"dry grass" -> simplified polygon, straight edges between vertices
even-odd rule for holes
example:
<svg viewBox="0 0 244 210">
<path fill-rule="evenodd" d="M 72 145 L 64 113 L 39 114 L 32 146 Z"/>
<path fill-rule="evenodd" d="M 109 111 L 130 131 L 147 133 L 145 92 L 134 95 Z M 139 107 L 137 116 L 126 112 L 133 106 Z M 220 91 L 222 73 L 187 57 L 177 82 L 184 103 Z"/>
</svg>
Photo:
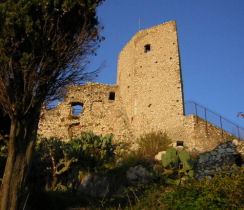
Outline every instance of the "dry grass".
<svg viewBox="0 0 244 210">
<path fill-rule="evenodd" d="M 160 132 L 160 131 L 158 132 L 151 132 L 142 136 L 138 139 L 137 140 L 138 148 L 138 152 L 144 156 L 146 158 L 152 159 L 157 153 L 161 151 L 165 151 L 169 146 L 172 142 L 165 132 Z"/>
</svg>

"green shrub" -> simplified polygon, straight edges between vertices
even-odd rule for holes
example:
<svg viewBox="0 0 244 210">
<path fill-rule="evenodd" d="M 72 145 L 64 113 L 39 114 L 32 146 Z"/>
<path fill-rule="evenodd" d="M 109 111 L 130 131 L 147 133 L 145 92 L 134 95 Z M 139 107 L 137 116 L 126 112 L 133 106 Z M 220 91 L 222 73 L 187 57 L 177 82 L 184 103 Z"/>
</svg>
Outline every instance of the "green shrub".
<svg viewBox="0 0 244 210">
<path fill-rule="evenodd" d="M 112 134 L 101 136 L 96 135 L 92 132 L 82 132 L 80 138 L 74 138 L 66 142 L 54 138 L 48 139 L 41 138 L 37 141 L 33 157 L 33 164 L 27 179 L 27 185 L 30 189 L 34 193 L 43 189 L 46 187 L 50 189 L 62 189 L 58 187 L 63 185 L 67 187 L 69 180 L 74 181 L 71 184 L 73 190 L 77 186 L 79 179 L 79 171 L 103 171 L 106 169 L 106 165 L 114 161 L 114 154 L 115 146 L 112 141 L 113 137 Z M 0 182 L 3 175 L 7 156 L 7 146 L 6 141 L 0 140 Z M 62 190 L 66 188 L 64 186 Z"/>
<path fill-rule="evenodd" d="M 244 209 L 244 168 L 239 169 L 235 169 L 232 173 L 222 171 L 219 175 L 215 175 L 212 180 L 206 179 L 199 181 L 194 180 L 179 187 L 173 192 L 168 194 L 165 198 L 169 209 Z"/>
<path fill-rule="evenodd" d="M 61 141 L 57 139 L 42 139 L 37 142 L 36 147 L 36 154 L 41 161 L 45 169 L 46 182 L 47 186 L 51 189 L 60 189 L 56 186 L 66 186 L 71 185 L 74 191 L 79 184 L 79 175 L 80 171 L 96 171 L 94 172 L 103 171 L 106 167 L 106 165 L 114 160 L 114 153 L 115 147 L 112 142 L 113 135 L 100 136 L 96 135 L 92 132 L 82 132 L 80 137 L 71 139 L 67 142 Z"/>
<path fill-rule="evenodd" d="M 179 186 L 175 186 L 153 185 L 148 188 L 143 194 L 136 199 L 136 204 L 132 206 L 128 205 L 127 209 L 183 209 L 187 210 L 189 209 L 193 210 L 204 209 L 244 209 L 244 167 L 240 168 L 232 169 L 232 173 L 222 171 L 219 175 L 215 175 L 212 180 L 207 179 L 197 180 L 192 179 L 186 182 Z"/>
<path fill-rule="evenodd" d="M 84 164 L 91 170 L 95 170 L 96 168 L 103 167 L 103 165 L 110 162 L 114 160 L 114 156 L 115 146 L 113 143 L 112 138 L 113 140 L 113 134 L 108 134 L 104 136 L 100 136 L 96 135 L 92 132 L 82 132 L 80 137 L 71 139 L 67 144 L 72 148 L 72 153 L 69 155 L 76 156 L 77 156 L 80 162 L 83 166 Z"/>
<path fill-rule="evenodd" d="M 165 132 L 151 132 L 142 136 L 136 141 L 138 145 L 138 152 L 140 152 L 144 157 L 149 158 L 154 158 L 154 157 L 158 152 L 163 151 L 167 149 L 171 143 L 171 141 Z"/>
<path fill-rule="evenodd" d="M 38 196 L 38 203 L 32 206 L 35 209 L 67 209 L 74 206 L 80 209 L 149 209 L 183 209 L 187 210 L 189 209 L 193 210 L 204 209 L 244 209 L 244 167 L 237 169 L 232 169 L 232 174 L 223 171 L 218 175 L 214 176 L 212 180 L 207 179 L 203 179 L 199 181 L 191 179 L 179 186 L 171 186 L 163 185 L 160 183 L 134 187 L 129 188 L 125 193 L 100 200 L 78 195 L 74 195 L 66 192 L 46 192 L 40 196 Z M 122 180 L 117 180 L 118 182 Z"/>
<path fill-rule="evenodd" d="M 148 165 L 149 161 L 143 156 L 141 154 L 134 151 L 123 155 L 119 161 L 119 164 L 117 164 L 117 167 L 124 168 L 124 170 L 128 170 L 131 167 L 138 165 Z"/>
</svg>

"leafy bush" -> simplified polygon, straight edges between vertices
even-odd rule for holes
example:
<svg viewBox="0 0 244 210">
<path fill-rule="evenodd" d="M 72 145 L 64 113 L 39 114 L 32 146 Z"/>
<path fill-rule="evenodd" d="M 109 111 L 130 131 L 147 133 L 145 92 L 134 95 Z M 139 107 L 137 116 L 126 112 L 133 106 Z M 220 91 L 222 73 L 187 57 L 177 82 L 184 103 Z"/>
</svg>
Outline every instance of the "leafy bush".
<svg viewBox="0 0 244 210">
<path fill-rule="evenodd" d="M 132 206 L 130 204 L 126 209 L 183 209 L 187 210 L 190 209 L 194 210 L 203 209 L 244 209 L 244 167 L 232 169 L 232 173 L 222 171 L 219 175 L 215 175 L 212 180 L 207 179 L 197 180 L 192 179 L 186 182 L 179 186 L 175 186 L 155 185 L 149 186 L 147 190 L 144 191 L 142 195 L 135 198 L 136 204 Z"/>
<path fill-rule="evenodd" d="M 150 159 L 154 157 L 158 152 L 163 151 L 167 149 L 171 143 L 171 141 L 165 132 L 160 132 L 151 132 L 142 136 L 138 139 L 137 140 L 138 147 L 138 152 L 139 152 L 145 157 Z"/>
<path fill-rule="evenodd" d="M 71 139 L 68 143 L 69 146 L 73 148 L 71 155 L 73 156 L 77 156 L 81 162 L 83 164 L 91 170 L 95 170 L 96 168 L 103 167 L 103 165 L 110 162 L 114 160 L 114 154 L 115 146 L 112 141 L 113 137 L 113 134 L 108 134 L 104 136 L 105 137 L 96 135 L 92 132 L 82 132 L 80 137 Z"/>
<path fill-rule="evenodd" d="M 50 189 L 61 189 L 61 188 L 56 185 L 63 186 L 72 186 L 72 190 L 75 190 L 79 183 L 79 177 L 80 171 L 99 171 L 103 170 L 108 163 L 114 161 L 114 153 L 115 147 L 112 142 L 113 135 L 100 136 L 96 135 L 92 132 L 82 132 L 80 137 L 71 139 L 67 142 L 61 141 L 57 139 L 42 139 L 37 142 L 36 147 L 36 153 L 39 157 L 42 163 L 45 167 L 45 171 L 46 181 Z M 62 190 L 65 188 L 62 186 Z M 71 183 L 67 183 L 71 181 Z"/>
<path fill-rule="evenodd" d="M 37 141 L 34 154 L 33 155 L 33 163 L 27 181 L 27 185 L 33 193 L 45 188 L 59 190 L 63 191 L 69 184 L 74 191 L 78 184 L 80 171 L 88 171 L 93 172 L 104 171 L 106 165 L 114 161 L 114 154 L 115 146 L 112 141 L 114 135 L 110 134 L 105 136 L 100 136 L 96 135 L 92 132 L 82 132 L 80 138 L 74 138 L 66 142 L 54 138 L 48 139 L 41 139 Z M 1 140 L 0 143 L 0 182 L 3 175 L 4 170 L 7 157 L 7 146 L 5 141 Z"/>
<path fill-rule="evenodd" d="M 122 157 L 121 162 L 122 163 L 118 164 L 128 169 L 129 168 L 134 166 L 143 164 L 143 165 L 147 162 L 145 158 L 139 153 L 135 152 L 131 152 L 126 154 Z"/>
<path fill-rule="evenodd" d="M 33 162 L 33 165 L 37 165 L 36 164 L 40 165 L 45 168 L 44 169 L 44 174 L 46 181 L 45 185 L 50 187 L 51 184 L 51 188 L 54 189 L 58 183 L 58 177 L 59 177 L 65 172 L 70 169 L 71 163 L 72 163 L 78 160 L 77 159 L 69 156 L 69 147 L 67 147 L 66 143 L 57 139 L 56 139 L 50 138 L 52 139 L 44 139 L 38 140 L 36 145 L 35 152 L 35 158 Z M 40 174 L 36 172 L 39 170 L 34 166 L 33 166 L 35 170 L 31 174 L 32 177 L 35 174 Z"/>
<path fill-rule="evenodd" d="M 244 168 L 239 169 L 235 169 L 232 173 L 222 171 L 219 175 L 214 176 L 213 180 L 205 179 L 198 181 L 195 180 L 185 184 L 166 196 L 167 204 L 170 209 L 244 209 Z"/>
<path fill-rule="evenodd" d="M 79 207 L 79 209 L 186 209 L 186 210 L 190 209 L 194 210 L 203 209 L 244 209 L 244 167 L 233 169 L 231 174 L 224 171 L 217 175 L 211 180 L 207 179 L 200 180 L 195 180 L 191 179 L 179 186 L 170 186 L 160 183 L 153 184 L 134 187 L 129 188 L 125 193 L 100 200 L 78 195 L 74 195 L 67 192 L 44 192 L 46 193 L 38 197 L 38 204 L 33 205 L 33 209 L 66 209 L 70 207 Z"/>
</svg>

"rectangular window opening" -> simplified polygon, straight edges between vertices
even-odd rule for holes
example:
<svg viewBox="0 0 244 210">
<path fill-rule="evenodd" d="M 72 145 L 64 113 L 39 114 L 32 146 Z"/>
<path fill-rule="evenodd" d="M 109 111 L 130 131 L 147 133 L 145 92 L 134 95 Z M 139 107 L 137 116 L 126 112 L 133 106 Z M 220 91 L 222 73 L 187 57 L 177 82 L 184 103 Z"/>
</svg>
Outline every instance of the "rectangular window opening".
<svg viewBox="0 0 244 210">
<path fill-rule="evenodd" d="M 176 146 L 184 146 L 184 141 L 177 141 L 176 144 Z"/>
<path fill-rule="evenodd" d="M 115 92 L 110 92 L 109 95 L 109 100 L 115 100 Z"/>
<path fill-rule="evenodd" d="M 72 103 L 72 115 L 76 115 L 74 116 L 81 115 L 82 114 L 83 104 L 78 102 L 74 103 Z"/>
<path fill-rule="evenodd" d="M 144 52 L 146 53 L 150 52 L 150 44 L 148 44 L 144 46 Z"/>
</svg>

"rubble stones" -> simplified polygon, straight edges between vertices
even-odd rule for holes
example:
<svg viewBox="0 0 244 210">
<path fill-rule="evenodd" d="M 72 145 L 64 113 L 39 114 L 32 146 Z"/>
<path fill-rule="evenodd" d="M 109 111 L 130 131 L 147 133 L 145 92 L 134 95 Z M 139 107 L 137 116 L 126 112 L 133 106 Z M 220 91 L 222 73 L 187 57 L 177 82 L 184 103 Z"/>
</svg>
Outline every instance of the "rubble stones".
<svg viewBox="0 0 244 210">
<path fill-rule="evenodd" d="M 126 172 L 126 176 L 129 183 L 133 185 L 143 184 L 147 184 L 151 182 L 152 178 L 152 176 L 150 174 L 143 166 L 139 165 L 134 167 L 128 168 L 130 169 Z"/>
<path fill-rule="evenodd" d="M 162 159 L 162 155 L 167 153 L 165 152 L 167 151 L 163 151 L 159 152 L 156 156 L 155 154 L 155 160 L 161 161 Z"/>
<path fill-rule="evenodd" d="M 195 175 L 196 178 L 201 178 L 205 177 L 210 176 L 214 173 L 218 173 L 219 169 L 224 169 L 222 168 L 234 166 L 237 164 L 237 160 L 240 155 L 244 155 L 244 141 L 240 141 L 235 139 L 236 140 L 226 142 L 226 143 L 221 144 L 218 146 L 213 150 L 200 155 L 196 162 Z"/>
<path fill-rule="evenodd" d="M 89 196 L 103 198 L 108 194 L 109 190 L 109 182 L 107 178 L 108 177 L 97 176 L 99 175 L 88 174 L 88 175 L 84 177 L 78 189 L 78 193 L 79 192 L 89 195 Z"/>
<path fill-rule="evenodd" d="M 110 194 L 110 188 L 111 184 L 109 178 L 105 176 L 101 176 L 94 174 L 88 174 L 83 177 L 83 178 L 78 188 L 77 192 L 85 194 L 94 197 L 103 198 Z M 135 186 L 141 184 L 147 184 L 151 182 L 153 177 L 146 168 L 141 165 L 137 165 L 128 169 L 126 173 L 126 178 L 128 182 L 129 185 L 133 185 Z M 112 193 L 115 194 L 120 194 L 124 192 L 126 188 L 122 183 L 117 183 L 117 191 Z"/>
</svg>

